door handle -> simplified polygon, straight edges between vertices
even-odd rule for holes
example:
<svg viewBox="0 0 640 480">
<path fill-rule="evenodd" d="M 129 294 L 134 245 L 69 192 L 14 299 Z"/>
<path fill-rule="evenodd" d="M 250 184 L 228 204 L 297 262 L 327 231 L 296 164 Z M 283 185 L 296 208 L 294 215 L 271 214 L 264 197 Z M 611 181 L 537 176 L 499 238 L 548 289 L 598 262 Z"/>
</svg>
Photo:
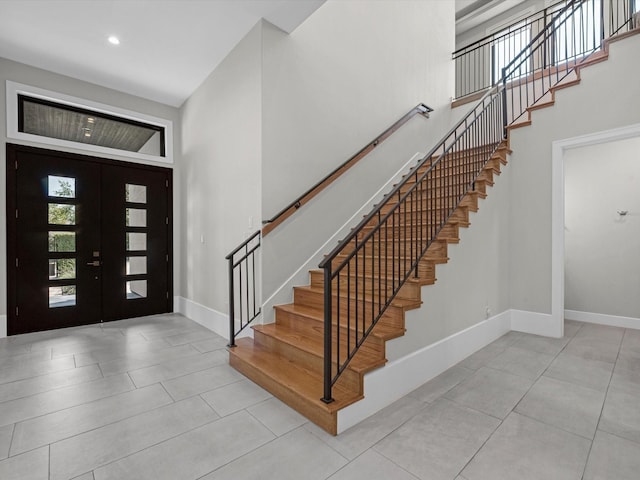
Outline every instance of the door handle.
<svg viewBox="0 0 640 480">
<path fill-rule="evenodd" d="M 88 261 L 87 266 L 90 266 L 99 267 L 101 263 L 99 260 L 94 260 L 96 261 L 89 262 Z"/>
</svg>

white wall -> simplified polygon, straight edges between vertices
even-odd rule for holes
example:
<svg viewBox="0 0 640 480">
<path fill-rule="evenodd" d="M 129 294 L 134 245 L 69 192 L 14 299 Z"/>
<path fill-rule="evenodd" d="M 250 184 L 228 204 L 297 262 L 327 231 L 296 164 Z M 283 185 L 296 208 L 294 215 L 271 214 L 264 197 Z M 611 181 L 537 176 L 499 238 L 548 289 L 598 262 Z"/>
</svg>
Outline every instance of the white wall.
<svg viewBox="0 0 640 480">
<path fill-rule="evenodd" d="M 313 200 L 313 204 L 264 238 L 264 299 L 268 297 L 402 165 L 419 150 L 425 153 L 450 126 L 449 100 L 453 92 L 453 66 L 450 55 L 454 45 L 454 2 L 394 1 L 352 1 L 328 1 L 289 36 L 265 23 L 263 42 L 263 109 L 262 208 L 263 218 L 269 218 L 356 152 L 418 103 L 423 102 L 436 109 L 431 119 L 408 127 L 415 128 L 406 141 L 380 147 L 386 149 L 386 158 L 374 155 L 364 160 L 337 184 Z"/>
<path fill-rule="evenodd" d="M 245 37 L 185 103 L 180 110 L 182 122 L 182 167 L 181 186 L 183 194 L 181 207 L 182 227 L 182 274 L 180 296 L 205 307 L 226 313 L 228 308 L 227 265 L 224 257 L 248 235 L 260 227 L 261 181 L 261 48 L 262 22 L 259 22 Z"/>
<path fill-rule="evenodd" d="M 640 44 L 640 36 L 636 36 L 612 44 L 608 61 L 583 69 L 581 85 L 556 92 L 556 106 L 532 112 L 532 126 L 511 131 L 511 164 L 513 184 L 511 197 L 509 270 L 510 269 L 510 304 L 513 309 L 546 314 L 551 313 L 552 243 L 552 194 L 552 142 L 638 123 L 640 119 L 640 82 L 636 81 L 640 73 L 640 65 L 628 60 L 636 57 Z"/>
<path fill-rule="evenodd" d="M 574 311 L 640 318 L 640 256 L 637 251 L 640 244 L 640 157 L 640 138 L 629 139 L 567 150 L 564 155 L 565 173 L 565 309 Z M 628 216 L 619 216 L 618 210 L 628 210 Z"/>
<path fill-rule="evenodd" d="M 6 295 L 6 142 L 50 148 L 52 147 L 32 142 L 7 139 L 6 112 L 6 81 L 8 80 L 124 109 L 170 120 L 173 122 L 174 132 L 179 131 L 179 118 L 177 109 L 137 97 L 29 66 L 0 58 L 0 258 L 0 323 L 5 322 L 7 300 Z M 179 291 L 180 266 L 179 253 L 181 249 L 180 239 L 177 234 L 181 229 L 178 207 L 180 195 L 179 186 L 180 173 L 178 152 L 180 151 L 180 141 L 177 135 L 174 141 L 174 244 L 174 290 Z M 92 155 L 80 149 L 61 147 L 57 150 Z M 130 158 L 113 155 L 102 155 L 100 156 L 131 162 Z M 0 324 L 0 335 L 3 331 L 4 325 Z M 157 163 L 166 168 L 169 165 Z"/>
</svg>

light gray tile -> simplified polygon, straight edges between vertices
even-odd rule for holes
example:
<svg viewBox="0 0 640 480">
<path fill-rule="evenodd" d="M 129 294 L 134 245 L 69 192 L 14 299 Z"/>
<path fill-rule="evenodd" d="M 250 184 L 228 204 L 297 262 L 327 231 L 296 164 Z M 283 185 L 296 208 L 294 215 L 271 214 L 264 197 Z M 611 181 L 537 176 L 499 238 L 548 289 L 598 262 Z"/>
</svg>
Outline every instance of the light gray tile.
<svg viewBox="0 0 640 480">
<path fill-rule="evenodd" d="M 621 328 L 587 324 L 583 326 L 566 346 L 564 352 L 590 360 L 597 360 L 605 362 L 614 363 L 616 360 L 624 332 Z"/>
<path fill-rule="evenodd" d="M 32 451 L 0 461 L 0 478 L 3 480 L 48 480 L 49 466 L 49 447 L 43 447 Z"/>
<path fill-rule="evenodd" d="M 620 354 L 615 366 L 612 378 L 611 379 L 611 384 L 621 388 L 640 392 L 640 357 L 629 356 L 626 354 Z"/>
<path fill-rule="evenodd" d="M 94 477 L 93 472 L 89 472 L 87 473 L 74 478 L 71 480 L 95 480 Z"/>
<path fill-rule="evenodd" d="M 126 372 L 155 365 L 187 356 L 200 354 L 199 352 L 188 345 L 172 347 L 158 350 L 156 349 L 139 353 L 133 353 L 127 356 L 109 361 L 99 363 L 100 368 L 105 376 Z"/>
<path fill-rule="evenodd" d="M 608 390 L 598 429 L 640 443 L 640 390 L 636 389 L 634 385 L 630 385 L 623 383 L 614 383 L 613 381 Z"/>
<path fill-rule="evenodd" d="M 471 376 L 474 371 L 460 366 L 454 366 L 413 391 L 409 395 L 418 399 L 423 402 L 432 403 L 461 382 Z"/>
<path fill-rule="evenodd" d="M 0 461 L 8 457 L 13 433 L 14 429 L 14 425 L 10 424 L 2 427 L 0 427 Z"/>
<path fill-rule="evenodd" d="M 456 365 L 458 366 L 473 370 L 476 370 L 485 365 L 497 356 L 505 351 L 508 345 L 500 344 L 490 344 L 479 350 Z"/>
<path fill-rule="evenodd" d="M 535 384 L 519 404 L 516 409 L 517 412 L 545 423 L 592 440 L 594 436 L 604 401 L 605 396 L 604 392 L 543 376 Z"/>
<path fill-rule="evenodd" d="M 248 414 L 242 411 L 196 429 L 105 466 L 94 471 L 96 480 L 121 480 L 125 479 L 148 480 L 195 480 L 268 442 L 273 439 L 273 435 L 262 425 Z M 249 462 L 257 454 L 253 451 L 250 456 L 245 457 Z M 263 475 L 259 478 L 277 478 Z M 286 453 L 281 451 L 275 453 L 282 455 Z M 267 468 L 265 464 L 258 469 Z"/>
<path fill-rule="evenodd" d="M 533 380 L 519 376 L 488 368 L 482 367 L 473 375 L 448 392 L 444 397 L 457 403 L 493 416 L 503 420 L 508 415 L 533 384 Z"/>
<path fill-rule="evenodd" d="M 554 359 L 554 355 L 536 352 L 520 348 L 512 347 L 508 347 L 505 351 L 497 356 L 487 363 L 488 367 L 504 371 L 512 374 L 517 375 L 535 380 L 544 372 Z"/>
<path fill-rule="evenodd" d="M 36 362 L 30 362 L 24 365 L 18 365 L 11 367 L 0 369 L 0 384 L 21 380 L 59 371 L 71 369 L 75 368 L 75 364 L 73 356 L 69 356 L 51 360 L 47 360 Z"/>
<path fill-rule="evenodd" d="M 628 329 L 625 332 L 622 342 L 620 350 L 620 354 L 640 358 L 640 330 Z"/>
<path fill-rule="evenodd" d="M 614 364 L 597 360 L 588 360 L 562 351 L 555 359 L 545 372 L 544 376 L 603 391 L 607 389 L 614 366 Z"/>
<path fill-rule="evenodd" d="M 565 480 L 580 480 L 585 466 L 591 442 L 584 438 L 547 425 L 512 412 L 461 473 L 467 480 L 487 480 L 516 478 L 520 480 L 560 479 Z"/>
<path fill-rule="evenodd" d="M 24 368 L 30 365 L 37 367 L 40 363 L 47 363 L 51 361 L 51 352 L 48 350 L 39 350 L 39 351 L 8 356 L 0 358 L 0 365 L 2 369 Z"/>
<path fill-rule="evenodd" d="M 562 338 L 554 338 L 535 335 L 526 335 L 515 341 L 512 346 L 533 351 L 552 355 L 556 355 L 567 345 L 571 338 L 566 336 Z"/>
<path fill-rule="evenodd" d="M 640 444 L 603 432 L 598 431 L 595 437 L 583 479 L 588 480 L 637 480 L 640 474 Z"/>
<path fill-rule="evenodd" d="M 271 394 L 254 383 L 248 380 L 242 380 L 237 382 L 230 384 L 202 394 L 201 396 L 219 415 L 223 417 L 259 403 L 272 397 Z"/>
<path fill-rule="evenodd" d="M 162 382 L 169 393 L 175 400 L 179 400 L 215 389 L 225 385 L 245 379 L 246 378 L 228 365 L 222 365 L 211 368 L 166 381 Z"/>
<path fill-rule="evenodd" d="M 51 449 L 51 467 L 50 480 L 65 480 L 92 470 L 97 478 L 95 469 L 152 446 L 213 421 L 219 418 L 204 401 L 197 396 L 189 399 L 150 411 L 52 444 Z"/>
<path fill-rule="evenodd" d="M 569 320 L 565 320 L 564 329 L 564 337 L 570 339 L 574 337 L 583 325 L 581 322 L 573 321 Z"/>
<path fill-rule="evenodd" d="M 406 396 L 361 422 L 336 436 L 329 434 L 311 422 L 303 426 L 335 450 L 348 459 L 354 459 L 387 435 L 402 425 L 425 408 L 425 404 L 410 396 Z"/>
<path fill-rule="evenodd" d="M 389 435 L 374 447 L 376 451 L 419 478 L 427 478 L 435 480 L 450 480 L 456 476 L 482 445 L 500 423 L 497 419 L 473 410 L 458 405 L 446 399 L 441 399 L 430 405 L 410 421 Z"/>
<path fill-rule="evenodd" d="M 405 480 L 418 480 L 418 478 L 404 470 L 394 463 L 384 457 L 373 450 L 368 450 L 329 478 L 328 480 L 363 480 L 382 479 Z"/>
<path fill-rule="evenodd" d="M 1 339 L 0 340 L 0 360 L 4 360 L 5 358 L 9 358 L 15 355 L 27 354 L 30 350 L 30 345 L 26 345 L 9 343 L 9 342 L 17 337 L 10 337 Z"/>
<path fill-rule="evenodd" d="M 255 417 L 278 436 L 282 435 L 306 423 L 307 419 L 276 398 L 272 398 L 248 408 L 247 411 Z"/>
<path fill-rule="evenodd" d="M 95 365 L 90 366 L 65 370 L 0 385 L 0 403 L 44 392 L 55 389 L 86 382 L 98 379 L 102 377 L 101 370 Z"/>
<path fill-rule="evenodd" d="M 125 341 L 124 336 L 122 341 L 108 346 L 95 345 L 85 352 L 75 354 L 76 364 L 78 366 L 90 365 L 100 363 L 104 363 L 127 358 L 144 356 L 145 354 L 169 348 L 170 346 L 162 340 L 156 341 L 147 341 L 147 340 L 131 342 Z"/>
<path fill-rule="evenodd" d="M 16 424 L 11 450 L 11 456 L 37 447 L 53 443 L 108 424 L 143 413 L 158 407 L 172 403 L 172 400 L 161 385 L 153 385 L 148 387 L 116 395 L 50 414 L 27 420 Z"/>
<path fill-rule="evenodd" d="M 228 342 L 228 340 L 222 337 L 218 337 L 216 338 L 211 338 L 206 340 L 191 342 L 191 345 L 199 351 L 203 353 L 209 352 L 215 350 L 226 349 Z"/>
<path fill-rule="evenodd" d="M 228 363 L 228 354 L 224 351 L 215 351 L 209 353 L 197 355 L 191 355 L 157 365 L 136 370 L 129 372 L 130 376 L 138 388 L 203 370 L 219 365 Z"/>
<path fill-rule="evenodd" d="M 211 340 L 219 340 L 220 336 L 210 331 L 205 329 L 204 331 L 196 331 L 178 334 L 164 337 L 166 342 L 173 346 L 182 345 L 206 339 Z"/>
<path fill-rule="evenodd" d="M 250 454 L 237 459 L 203 478 L 203 480 L 232 480 L 240 478 L 244 480 L 259 480 L 263 479 L 296 480 L 304 478 L 306 480 L 323 480 L 346 464 L 347 460 L 304 429 L 297 429 L 257 449 Z"/>
<path fill-rule="evenodd" d="M 99 399 L 134 389 L 134 385 L 126 374 L 62 388 L 6 402 L 0 404 L 0 425 L 5 425 L 22 421 L 34 417 L 54 412 Z"/>
</svg>

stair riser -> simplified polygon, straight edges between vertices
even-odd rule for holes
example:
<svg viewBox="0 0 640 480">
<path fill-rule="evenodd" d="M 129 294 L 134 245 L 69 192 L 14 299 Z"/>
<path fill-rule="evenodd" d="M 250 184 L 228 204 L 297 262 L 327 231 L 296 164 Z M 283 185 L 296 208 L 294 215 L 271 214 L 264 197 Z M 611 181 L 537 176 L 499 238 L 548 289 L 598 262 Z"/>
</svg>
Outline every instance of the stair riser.
<svg viewBox="0 0 640 480">
<path fill-rule="evenodd" d="M 353 283 L 358 282 L 359 288 L 364 288 L 365 292 L 369 293 L 373 290 L 372 283 L 376 283 L 375 289 L 378 290 L 378 281 L 382 284 L 382 289 L 386 288 L 391 289 L 393 284 L 392 280 L 374 278 L 370 276 L 365 280 L 352 276 L 350 281 Z M 398 294 L 398 298 L 417 301 L 421 301 L 421 283 L 405 283 Z M 311 286 L 315 288 L 324 288 L 324 274 L 321 272 L 311 272 Z M 430 272 L 432 278 L 420 278 L 424 285 L 431 284 L 435 282 L 435 268 L 432 268 Z M 347 275 L 341 275 L 340 290 L 343 293 L 347 291 Z M 337 287 L 337 282 L 334 281 L 333 286 L 334 291 Z"/>
<path fill-rule="evenodd" d="M 381 227 L 375 235 L 375 239 L 370 240 L 370 245 L 377 247 L 379 243 L 389 243 L 390 245 L 385 249 L 393 248 L 391 245 L 391 239 L 419 239 L 421 236 L 424 240 L 429 237 L 429 233 L 435 230 L 439 225 L 400 225 L 393 226 L 390 224 Z M 453 222 L 448 222 L 440 231 L 440 235 L 444 237 L 454 237 L 458 236 L 459 230 L 458 224 Z M 357 236 L 358 240 L 362 239 L 372 231 L 374 227 L 364 227 L 362 232 Z M 384 246 L 381 251 L 385 251 Z M 369 245 L 366 250 L 369 250 Z"/>
<path fill-rule="evenodd" d="M 275 338 L 268 335 L 265 335 L 258 331 L 254 331 L 254 341 L 269 348 L 274 352 L 279 354 L 300 366 L 318 374 L 322 375 L 324 367 L 323 358 L 301 350 L 287 343 L 279 341 Z M 361 375 L 347 368 L 338 380 L 337 385 L 363 395 L 363 384 Z"/>
<path fill-rule="evenodd" d="M 348 311 L 352 320 L 365 318 L 367 323 L 371 323 L 372 313 L 377 313 L 378 309 L 378 305 L 373 305 L 368 301 L 356 301 L 354 298 L 338 297 L 334 294 L 332 297 L 332 312 L 335 317 L 339 307 L 341 320 L 346 320 Z M 318 308 L 319 310 L 324 311 L 324 296 L 323 292 L 312 292 L 308 290 L 300 289 L 294 289 L 294 303 Z M 404 312 L 402 308 L 391 305 L 386 310 L 384 314 L 386 324 L 404 329 Z"/>
<path fill-rule="evenodd" d="M 452 198 L 451 202 L 442 201 L 442 199 L 430 199 L 427 203 L 413 202 L 413 212 L 429 211 L 435 208 L 452 208 L 454 204 L 454 200 Z M 469 209 L 469 211 L 477 211 L 478 207 L 478 196 L 483 196 L 478 192 L 470 192 L 459 202 L 458 207 L 465 207 Z M 391 203 L 383 205 L 380 210 L 381 215 L 383 216 L 394 209 L 395 203 Z M 403 207 L 397 214 L 410 213 L 412 208 L 408 206 L 405 212 Z"/>
<path fill-rule="evenodd" d="M 474 180 L 474 175 L 472 174 L 431 178 L 427 180 L 425 186 L 416 189 L 415 195 L 432 197 L 435 195 L 428 195 L 429 191 L 447 187 L 451 188 L 454 186 L 467 187 L 471 188 L 475 182 L 475 184 L 484 183 L 490 186 L 494 184 L 492 170 L 485 170 Z M 415 183 L 415 176 L 406 181 L 408 182 L 399 190 L 403 193 L 409 191 Z"/>
<path fill-rule="evenodd" d="M 388 260 L 385 264 L 384 259 L 379 265 L 377 259 L 373 264 L 370 257 L 367 261 L 363 262 L 361 259 L 358 263 L 358 275 L 375 275 L 382 274 L 392 279 L 396 278 L 404 272 L 408 271 L 411 267 L 410 261 L 402 262 L 395 262 Z M 421 259 L 418 264 L 418 278 L 428 280 L 434 278 L 432 267 L 433 263 L 446 263 L 446 257 L 439 257 L 434 254 L 427 252 L 426 256 Z M 355 267 L 355 263 L 352 263 L 351 271 L 343 270 L 345 274 L 356 275 Z"/>
<path fill-rule="evenodd" d="M 404 222 L 405 219 L 413 223 L 424 223 L 425 218 L 429 223 L 440 222 L 448 216 L 451 209 L 448 207 L 442 207 L 436 208 L 429 205 L 423 205 L 427 208 L 417 208 L 413 210 L 409 209 L 406 211 L 395 212 L 394 216 L 397 222 Z M 455 222 L 469 222 L 469 211 L 468 207 L 462 206 L 458 206 L 453 213 L 450 214 L 449 219 Z M 378 223 L 378 217 L 371 220 L 370 225 L 374 225 Z"/>
</svg>

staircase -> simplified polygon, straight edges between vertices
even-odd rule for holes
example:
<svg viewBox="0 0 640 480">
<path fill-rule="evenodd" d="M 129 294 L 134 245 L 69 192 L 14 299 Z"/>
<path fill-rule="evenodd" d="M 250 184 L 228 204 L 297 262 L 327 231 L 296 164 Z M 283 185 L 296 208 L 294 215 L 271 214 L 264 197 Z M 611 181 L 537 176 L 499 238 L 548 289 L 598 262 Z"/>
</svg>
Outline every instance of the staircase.
<svg viewBox="0 0 640 480">
<path fill-rule="evenodd" d="M 448 262 L 448 245 L 459 243 L 459 230 L 470 226 L 470 211 L 474 213 L 508 160 L 510 130 L 531 125 L 531 111 L 553 106 L 557 91 L 579 84 L 581 69 L 608 59 L 608 43 L 638 33 L 636 29 L 606 40 L 595 53 L 587 52 L 560 66 L 545 67 L 525 77 L 508 75 L 508 68 L 517 73 L 523 67 L 516 62 L 504 69 L 502 85 L 491 88 L 472 111 L 455 126 L 436 147 L 413 167 L 383 200 L 321 263 L 322 269 L 310 270 L 310 285 L 294 287 L 294 303 L 275 306 L 275 323 L 253 326 L 253 338 L 241 337 L 229 351 L 229 361 L 232 366 L 331 434 L 337 434 L 337 412 L 364 397 L 364 375 L 386 364 L 386 342 L 405 335 L 405 312 L 422 307 L 421 289 L 436 282 L 436 266 Z M 541 32 L 525 50 L 531 58 L 548 48 L 549 33 Z M 560 29 L 570 13 L 580 13 L 580 0 L 565 7 L 549 25 L 551 29 Z M 537 93 L 538 84 L 544 87 Z M 583 0 L 585 5 L 594 0 Z"/>
<path fill-rule="evenodd" d="M 294 303 L 276 306 L 275 323 L 252 326 L 254 338 L 244 337 L 236 341 L 237 346 L 229 351 L 230 364 L 249 378 L 266 389 L 331 434 L 337 434 L 337 411 L 363 398 L 365 374 L 385 365 L 385 342 L 405 334 L 405 312 L 421 307 L 421 287 L 436 283 L 436 265 L 448 263 L 447 245 L 459 242 L 459 229 L 469 227 L 469 213 L 478 211 L 478 200 L 486 197 L 487 191 L 507 161 L 508 150 L 504 142 L 491 157 L 475 182 L 475 188 L 467 193 L 420 261 L 417 276 L 410 278 L 402 287 L 340 377 L 333 391 L 334 402 L 328 403 L 323 402 L 324 294 L 324 271 L 310 270 L 310 285 L 294 287 Z M 355 285 L 359 284 L 361 289 L 374 284 L 391 284 L 394 280 L 388 275 L 380 275 L 375 272 L 366 271 L 357 276 L 353 275 L 349 282 L 341 282 L 341 289 L 332 291 L 335 306 L 339 297 L 343 298 L 339 305 L 344 309 L 349 296 L 355 301 Z M 394 234 L 399 241 L 403 239 L 405 229 L 422 228 L 409 220 Z M 435 219 L 442 215 L 442 210 L 438 205 L 429 207 L 428 217 Z M 462 173 L 453 172 L 446 177 L 449 184 L 462 182 Z M 375 299 L 370 296 L 365 303 L 367 309 Z M 382 259 L 378 251 L 371 254 L 376 260 Z"/>
</svg>

